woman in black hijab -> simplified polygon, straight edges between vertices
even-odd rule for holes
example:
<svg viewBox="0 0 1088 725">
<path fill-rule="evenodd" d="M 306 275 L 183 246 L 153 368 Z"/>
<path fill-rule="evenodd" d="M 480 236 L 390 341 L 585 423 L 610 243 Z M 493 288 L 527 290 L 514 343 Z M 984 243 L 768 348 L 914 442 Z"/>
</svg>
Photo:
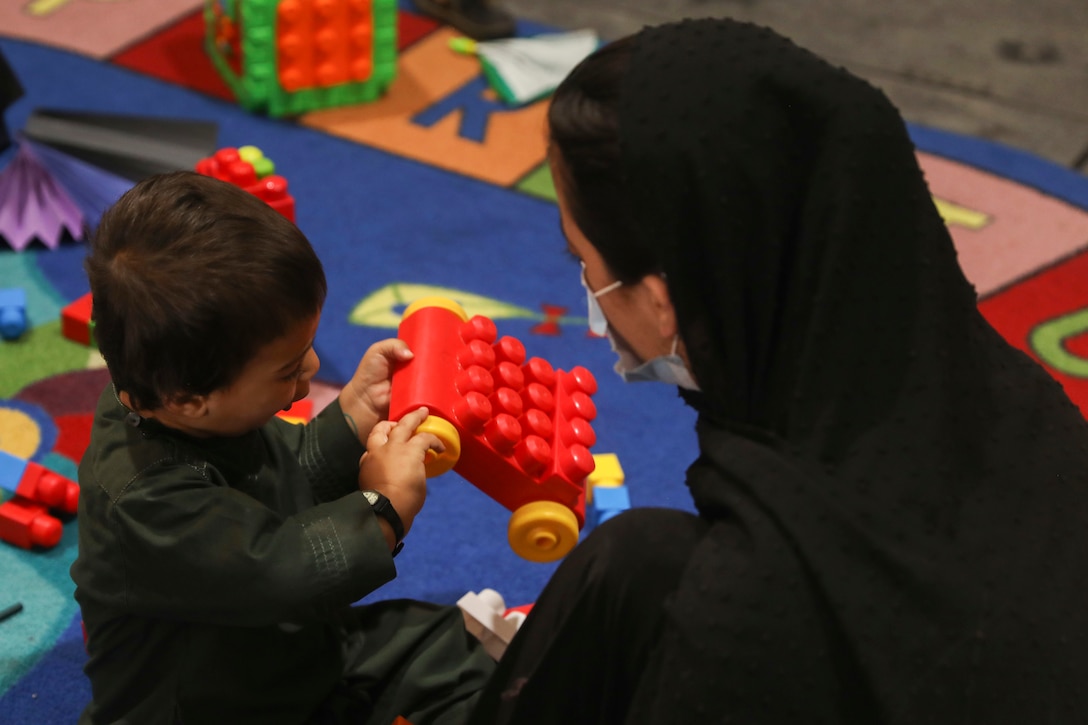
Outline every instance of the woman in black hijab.
<svg viewBox="0 0 1088 725">
<path fill-rule="evenodd" d="M 477 712 L 478 723 L 1070 723 L 1088 721 L 1088 426 L 1051 376 L 1001 338 L 983 319 L 925 183 L 900 115 L 878 90 L 765 29 L 727 20 L 705 20 L 648 28 L 589 57 L 557 90 L 550 109 L 550 158 L 569 248 L 584 264 L 584 283 L 602 312 L 627 378 L 671 380 L 697 412 L 700 455 L 686 475 L 699 514 L 636 508 L 600 526 L 560 567 L 505 656 Z"/>
</svg>

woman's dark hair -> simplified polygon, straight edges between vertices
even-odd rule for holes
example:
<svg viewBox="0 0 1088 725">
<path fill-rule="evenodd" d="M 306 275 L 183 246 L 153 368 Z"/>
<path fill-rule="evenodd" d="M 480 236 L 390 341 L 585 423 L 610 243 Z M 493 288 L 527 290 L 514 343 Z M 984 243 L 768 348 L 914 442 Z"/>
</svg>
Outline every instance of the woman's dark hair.
<svg viewBox="0 0 1088 725">
<path fill-rule="evenodd" d="M 565 191 L 570 211 L 576 224 L 598 251 L 617 278 L 626 283 L 635 282 L 647 274 L 662 271 L 654 249 L 642 236 L 634 220 L 623 168 L 619 113 L 621 86 L 635 47 L 635 36 L 629 36 L 604 46 L 581 62 L 555 90 L 548 112 L 549 140 L 553 162 L 559 176 L 555 181 Z"/>
<path fill-rule="evenodd" d="M 148 178 L 129 190 L 101 219 L 85 263 L 93 298 L 94 335 L 117 389 L 127 392 L 137 408 L 154 409 L 170 398 L 207 394 L 230 385 L 261 348 L 286 333 L 289 327 L 320 312 L 327 290 L 323 268 L 308 240 L 295 225 L 252 194 L 236 186 L 192 172 L 177 172 Z"/>
</svg>

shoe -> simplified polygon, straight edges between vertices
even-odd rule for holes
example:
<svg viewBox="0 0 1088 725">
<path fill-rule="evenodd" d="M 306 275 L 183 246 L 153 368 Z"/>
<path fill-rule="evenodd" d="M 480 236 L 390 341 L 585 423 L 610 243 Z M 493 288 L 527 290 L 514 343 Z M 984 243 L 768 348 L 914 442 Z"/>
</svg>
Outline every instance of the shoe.
<svg viewBox="0 0 1088 725">
<path fill-rule="evenodd" d="M 413 0 L 415 7 L 422 13 L 449 25 L 473 39 L 482 41 L 511 37 L 516 33 L 516 24 L 513 16 L 501 9 L 492 6 L 488 0 Z"/>
</svg>

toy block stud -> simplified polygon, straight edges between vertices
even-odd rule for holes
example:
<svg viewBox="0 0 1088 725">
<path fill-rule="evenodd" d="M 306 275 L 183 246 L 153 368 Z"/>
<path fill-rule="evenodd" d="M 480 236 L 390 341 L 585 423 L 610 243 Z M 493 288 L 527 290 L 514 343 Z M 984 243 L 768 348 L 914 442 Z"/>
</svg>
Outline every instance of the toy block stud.
<svg viewBox="0 0 1088 725">
<path fill-rule="evenodd" d="M 262 179 L 275 173 L 275 164 L 270 158 L 266 157 L 260 148 L 252 145 L 245 145 L 237 149 L 238 157 L 251 165 L 258 179 Z"/>
</svg>

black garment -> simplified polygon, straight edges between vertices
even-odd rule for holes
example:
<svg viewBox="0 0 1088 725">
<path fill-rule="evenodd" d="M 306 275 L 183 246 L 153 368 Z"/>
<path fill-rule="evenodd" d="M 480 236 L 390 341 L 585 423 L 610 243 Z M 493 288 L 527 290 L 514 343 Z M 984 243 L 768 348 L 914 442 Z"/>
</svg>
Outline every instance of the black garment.
<svg viewBox="0 0 1088 725">
<path fill-rule="evenodd" d="M 686 477 L 705 527 L 696 541 L 642 547 L 615 528 L 602 527 L 562 565 L 508 652 L 481 702 L 481 722 L 556 722 L 535 716 L 533 693 L 551 690 L 569 702 L 585 701 L 562 722 L 616 722 L 600 716 L 630 702 L 627 722 L 848 723 L 1004 723 L 1088 721 L 1088 586 L 1084 563 L 1088 531 L 1088 426 L 1056 382 L 1028 357 L 1007 344 L 983 319 L 924 181 L 903 122 L 882 93 L 765 29 L 727 20 L 706 20 L 650 28 L 639 34 L 620 97 L 620 129 L 627 186 L 640 229 L 663 248 L 662 266 L 701 393 L 684 395 L 697 410 L 700 453 Z M 651 591 L 633 643 L 613 631 L 632 602 L 610 595 L 605 582 L 658 571 L 680 560 L 682 569 L 672 592 Z M 625 673 L 611 688 L 580 688 L 568 675 L 580 655 L 608 651 L 600 666 Z M 660 630 L 633 687 L 629 679 L 647 648 L 642 633 Z M 659 525 L 652 513 L 633 522 L 649 533 Z M 630 546 L 636 554 L 614 558 L 601 553 Z M 515 712 L 509 720 L 488 716 L 497 707 Z M 543 633 L 536 618 L 565 624 Z"/>
<path fill-rule="evenodd" d="M 507 650 L 473 714 L 472 723 L 622 723 L 646 663 L 654 660 L 659 636 L 662 604 L 676 587 L 691 554 L 708 528 L 707 522 L 694 515 L 677 510 L 639 508 L 609 519 L 573 550 L 543 592 Z"/>
</svg>

